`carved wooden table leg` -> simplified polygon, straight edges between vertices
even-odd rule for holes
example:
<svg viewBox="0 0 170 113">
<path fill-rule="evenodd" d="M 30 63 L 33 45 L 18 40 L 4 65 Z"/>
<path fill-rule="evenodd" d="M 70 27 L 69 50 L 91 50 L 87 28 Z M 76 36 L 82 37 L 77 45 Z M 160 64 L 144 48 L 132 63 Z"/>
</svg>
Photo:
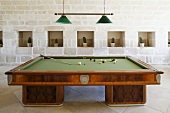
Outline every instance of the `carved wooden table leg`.
<svg viewBox="0 0 170 113">
<path fill-rule="evenodd" d="M 25 105 L 62 105 L 64 100 L 64 86 L 23 86 L 23 94 L 22 98 L 24 106 Z"/>
<path fill-rule="evenodd" d="M 116 106 L 124 104 L 126 105 L 124 106 L 129 105 L 134 105 L 139 104 L 137 105 L 145 104 L 146 102 L 146 85 L 115 85 L 111 86 L 105 86 L 105 96 L 106 104 L 113 106 Z"/>
</svg>

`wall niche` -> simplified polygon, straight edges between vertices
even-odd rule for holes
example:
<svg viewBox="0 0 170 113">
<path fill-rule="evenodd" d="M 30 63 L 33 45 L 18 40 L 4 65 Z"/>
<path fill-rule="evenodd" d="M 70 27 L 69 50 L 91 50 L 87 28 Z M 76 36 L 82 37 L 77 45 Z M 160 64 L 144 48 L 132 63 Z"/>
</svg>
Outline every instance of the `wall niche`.
<svg viewBox="0 0 170 113">
<path fill-rule="evenodd" d="M 63 31 L 48 31 L 48 47 L 63 47 Z"/>
<path fill-rule="evenodd" d="M 108 42 L 107 40 L 108 44 L 108 47 L 123 47 L 124 45 L 125 36 L 125 32 L 123 31 L 108 31 L 108 38 L 107 36 Z"/>
<path fill-rule="evenodd" d="M 0 31 L 0 47 L 3 47 L 3 38 L 2 31 Z"/>
<path fill-rule="evenodd" d="M 144 44 L 144 47 L 154 47 L 155 45 L 155 32 L 138 32 L 138 43 L 139 47 L 141 47 L 140 42 L 141 44 L 141 40 Z"/>
<path fill-rule="evenodd" d="M 32 31 L 19 31 L 19 47 L 32 47 L 33 46 L 32 35 Z"/>
<path fill-rule="evenodd" d="M 77 47 L 94 47 L 94 31 L 77 31 Z"/>
</svg>

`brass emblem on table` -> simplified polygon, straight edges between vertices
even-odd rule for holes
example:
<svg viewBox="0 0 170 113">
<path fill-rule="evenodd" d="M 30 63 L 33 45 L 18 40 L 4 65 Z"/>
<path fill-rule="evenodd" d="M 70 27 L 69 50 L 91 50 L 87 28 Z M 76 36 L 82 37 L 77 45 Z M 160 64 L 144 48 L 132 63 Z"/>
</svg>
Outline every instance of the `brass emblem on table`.
<svg viewBox="0 0 170 113">
<path fill-rule="evenodd" d="M 80 75 L 80 80 L 82 84 L 88 84 L 89 80 L 89 75 Z"/>
</svg>

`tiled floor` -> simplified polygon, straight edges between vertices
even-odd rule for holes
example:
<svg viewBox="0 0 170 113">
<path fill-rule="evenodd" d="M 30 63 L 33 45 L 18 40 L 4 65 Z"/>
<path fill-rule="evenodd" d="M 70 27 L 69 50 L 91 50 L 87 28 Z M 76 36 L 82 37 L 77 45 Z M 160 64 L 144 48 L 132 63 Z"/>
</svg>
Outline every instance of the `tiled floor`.
<svg viewBox="0 0 170 113">
<path fill-rule="evenodd" d="M 119 107 L 110 107 L 104 104 L 104 87 L 102 86 L 98 86 L 81 87 L 75 86 L 65 87 L 65 98 L 64 105 L 60 107 L 23 107 L 21 103 L 21 86 L 8 86 L 7 83 L 7 76 L 3 74 L 6 71 L 16 66 L 0 66 L 0 113 L 170 113 L 170 65 L 154 65 L 157 69 L 165 72 L 162 76 L 162 81 L 161 85 L 153 85 L 147 86 L 147 104 L 144 106 Z"/>
</svg>

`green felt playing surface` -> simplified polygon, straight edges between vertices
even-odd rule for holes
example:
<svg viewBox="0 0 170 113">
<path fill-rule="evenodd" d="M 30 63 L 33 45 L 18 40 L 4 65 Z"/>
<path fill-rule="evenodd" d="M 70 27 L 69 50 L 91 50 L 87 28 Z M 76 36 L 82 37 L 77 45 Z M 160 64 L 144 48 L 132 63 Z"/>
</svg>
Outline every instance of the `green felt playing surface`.
<svg viewBox="0 0 170 113">
<path fill-rule="evenodd" d="M 108 60 L 104 63 L 99 64 L 100 61 L 101 63 L 100 59 L 96 59 L 95 63 L 93 60 L 87 59 L 64 59 L 60 58 L 62 59 L 38 59 L 38 60 L 33 62 L 30 64 L 28 64 L 21 69 L 22 70 L 82 70 L 82 71 L 86 70 L 93 71 L 100 71 L 117 70 L 130 70 L 141 69 L 145 69 L 145 68 L 133 62 L 128 59 L 123 58 L 121 59 L 117 59 L 117 62 L 115 64 L 112 62 L 109 61 L 112 59 L 106 59 L 106 58 L 103 60 Z M 81 65 L 78 65 L 78 62 L 81 62 Z"/>
</svg>

